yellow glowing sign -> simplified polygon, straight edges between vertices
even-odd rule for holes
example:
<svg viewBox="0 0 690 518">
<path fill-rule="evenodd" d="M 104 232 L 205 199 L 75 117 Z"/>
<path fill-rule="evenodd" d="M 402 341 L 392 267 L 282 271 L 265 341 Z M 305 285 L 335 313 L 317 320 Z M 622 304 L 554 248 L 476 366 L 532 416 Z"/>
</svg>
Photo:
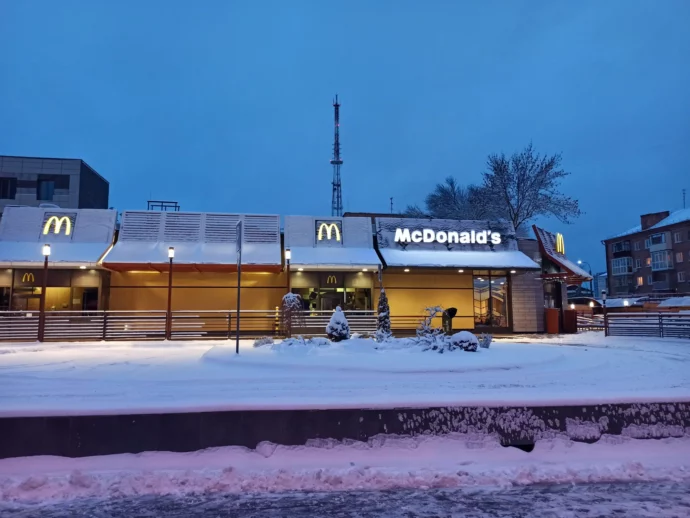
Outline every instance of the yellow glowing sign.
<svg viewBox="0 0 690 518">
<path fill-rule="evenodd" d="M 558 233 L 556 235 L 556 251 L 557 253 L 565 255 L 565 249 L 564 240 L 562 234 Z"/>
<path fill-rule="evenodd" d="M 327 284 L 337 284 L 337 280 L 335 275 L 329 275 L 327 278 Z"/>
<path fill-rule="evenodd" d="M 338 225 L 335 223 L 321 223 L 319 227 L 317 236 L 319 241 L 323 240 L 324 230 L 326 235 L 326 239 L 331 240 L 334 233 L 335 235 L 335 240 L 339 242 L 341 239 L 340 231 Z"/>
<path fill-rule="evenodd" d="M 65 235 L 70 235 L 72 230 L 72 224 L 70 218 L 66 216 L 56 217 L 58 216 L 51 216 L 46 222 L 44 226 L 43 233 L 45 235 L 49 234 L 51 223 L 53 226 L 53 234 L 59 234 L 63 224 L 65 225 Z"/>
<path fill-rule="evenodd" d="M 35 278 L 33 273 L 24 273 L 22 277 L 22 282 L 26 283 L 27 282 L 35 283 Z"/>
</svg>

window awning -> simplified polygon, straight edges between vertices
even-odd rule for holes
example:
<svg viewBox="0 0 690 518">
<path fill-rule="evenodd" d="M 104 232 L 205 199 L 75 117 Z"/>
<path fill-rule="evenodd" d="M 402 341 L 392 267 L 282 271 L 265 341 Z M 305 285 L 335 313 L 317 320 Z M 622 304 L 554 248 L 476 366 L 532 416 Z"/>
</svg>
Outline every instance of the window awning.
<svg viewBox="0 0 690 518">
<path fill-rule="evenodd" d="M 533 229 L 543 255 L 562 269 L 567 283 L 571 285 L 579 285 L 593 278 L 584 270 L 567 258 L 564 253 L 557 251 L 557 235 L 533 225 Z"/>
<path fill-rule="evenodd" d="M 190 243 L 164 243 L 160 242 L 150 243 L 118 242 L 103 260 L 103 267 L 117 271 L 148 270 L 167 271 L 169 265 L 168 252 L 169 247 L 174 247 L 173 269 L 177 270 L 217 272 L 236 271 L 237 265 L 236 244 Z M 248 271 L 280 271 L 282 267 L 280 247 L 279 243 L 263 244 L 244 243 L 242 251 L 242 268 Z"/>
<path fill-rule="evenodd" d="M 292 268 L 301 268 L 315 270 L 346 270 L 350 269 L 354 270 L 366 268 L 375 270 L 382 264 L 374 248 L 321 247 L 294 247 L 290 248 L 292 256 L 290 263 Z"/>
<path fill-rule="evenodd" d="M 381 256 L 388 267 L 441 267 L 491 269 L 540 269 L 540 266 L 523 253 L 519 251 L 450 251 L 428 250 L 402 250 L 389 248 L 380 250 Z"/>
</svg>

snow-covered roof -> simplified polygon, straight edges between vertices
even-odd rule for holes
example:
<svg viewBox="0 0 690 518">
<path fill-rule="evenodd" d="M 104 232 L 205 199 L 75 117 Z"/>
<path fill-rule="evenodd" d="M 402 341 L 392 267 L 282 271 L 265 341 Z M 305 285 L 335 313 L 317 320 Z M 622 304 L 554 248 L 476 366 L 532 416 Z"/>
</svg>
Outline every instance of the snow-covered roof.
<svg viewBox="0 0 690 518">
<path fill-rule="evenodd" d="M 402 267 L 408 266 L 427 267 L 449 267 L 498 269 L 519 268 L 540 269 L 539 265 L 519 250 L 514 230 L 509 221 L 487 221 L 398 218 L 376 218 L 376 230 L 380 254 L 387 266 Z M 434 231 L 434 240 L 425 242 L 396 241 L 396 233 L 397 229 L 421 232 L 425 229 Z M 451 233 L 470 234 L 475 242 L 464 243 L 456 242 L 449 243 L 446 239 Z M 477 240 L 476 235 L 489 232 L 500 237 L 500 242 L 492 243 L 491 239 Z"/>
<path fill-rule="evenodd" d="M 285 249 L 291 250 L 291 264 L 292 268 L 317 269 L 361 269 L 366 268 L 377 269 L 381 262 L 373 246 L 373 240 L 371 219 L 362 217 L 350 217 L 346 218 L 336 217 L 286 216 L 284 233 L 285 239 Z"/>
<path fill-rule="evenodd" d="M 457 251 L 380 249 L 381 254 L 387 266 L 400 267 L 410 266 L 425 267 L 446 267 L 494 269 L 507 269 L 511 268 L 524 269 L 537 269 L 541 267 L 520 251 Z"/>
<path fill-rule="evenodd" d="M 672 297 L 664 300 L 659 303 L 658 307 L 690 307 L 690 296 L 682 296 L 680 297 Z"/>
<path fill-rule="evenodd" d="M 637 297 L 633 298 L 610 298 L 606 300 L 606 304 L 607 308 L 617 308 L 635 306 L 639 302 L 646 298 L 644 297 Z M 603 305 L 603 299 L 598 298 L 600 299 L 596 299 L 599 303 Z"/>
<path fill-rule="evenodd" d="M 99 261 L 112 244 L 117 214 L 115 210 L 99 209 L 68 209 L 41 207 L 6 207 L 0 222 L 0 267 L 27 267 L 43 265 L 42 245 L 51 244 L 49 263 L 53 266 L 75 267 L 80 266 L 97 267 Z"/>
<path fill-rule="evenodd" d="M 168 247 L 174 247 L 174 265 L 214 265 L 231 267 L 237 264 L 237 243 L 236 226 L 238 221 L 243 221 L 242 242 L 242 265 L 250 265 L 279 267 L 282 263 L 281 257 L 279 215 L 243 215 L 237 214 L 147 211 L 124 211 L 118 241 L 103 261 L 104 266 L 116 270 L 141 268 L 156 265 L 168 265 Z"/>
<path fill-rule="evenodd" d="M 645 230 L 651 230 L 658 229 L 679 223 L 690 221 L 690 208 L 677 210 L 669 214 L 669 216 Z M 614 239 L 637 233 L 642 231 L 642 226 L 639 224 L 623 232 L 607 237 L 606 240 Z"/>
<path fill-rule="evenodd" d="M 558 251 L 557 240 L 557 236 L 552 233 L 533 225 L 533 230 L 544 254 L 547 255 L 552 262 L 559 266 L 564 273 L 568 274 L 567 282 L 573 284 L 580 284 L 585 281 L 593 279 L 589 273 L 567 258 L 564 251 Z"/>
</svg>

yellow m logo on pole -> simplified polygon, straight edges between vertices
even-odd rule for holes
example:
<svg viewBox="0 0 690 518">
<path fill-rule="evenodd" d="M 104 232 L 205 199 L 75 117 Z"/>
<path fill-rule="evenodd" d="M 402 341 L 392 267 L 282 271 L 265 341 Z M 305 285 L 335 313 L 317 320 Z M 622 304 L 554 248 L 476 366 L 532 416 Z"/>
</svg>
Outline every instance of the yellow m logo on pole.
<svg viewBox="0 0 690 518">
<path fill-rule="evenodd" d="M 317 235 L 319 241 L 323 239 L 323 235 L 325 230 L 327 240 L 331 240 L 334 232 L 335 238 L 338 243 L 341 239 L 340 231 L 338 225 L 335 223 L 321 223 L 318 230 L 318 237 Z"/>
<path fill-rule="evenodd" d="M 35 278 L 33 273 L 27 272 L 29 273 L 24 273 L 22 277 L 22 282 L 31 282 L 31 283 L 35 282 Z"/>
<path fill-rule="evenodd" d="M 565 255 L 565 249 L 564 240 L 562 234 L 558 233 L 556 235 L 556 251 L 557 253 Z"/>
<path fill-rule="evenodd" d="M 70 235 L 72 230 L 72 224 L 70 218 L 66 216 L 56 217 L 58 216 L 51 216 L 46 222 L 44 226 L 43 233 L 45 235 L 49 234 L 51 223 L 54 227 L 53 234 L 59 234 L 64 223 L 65 227 L 65 235 Z"/>
</svg>

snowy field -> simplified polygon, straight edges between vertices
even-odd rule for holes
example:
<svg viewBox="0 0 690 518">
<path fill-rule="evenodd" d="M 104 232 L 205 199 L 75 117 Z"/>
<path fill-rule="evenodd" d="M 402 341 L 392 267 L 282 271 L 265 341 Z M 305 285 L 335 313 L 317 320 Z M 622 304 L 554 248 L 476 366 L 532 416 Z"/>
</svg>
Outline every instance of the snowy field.
<svg viewBox="0 0 690 518">
<path fill-rule="evenodd" d="M 516 337 L 494 342 L 490 348 L 473 352 L 455 351 L 441 354 L 412 347 L 392 346 L 378 351 L 371 340 L 356 339 L 324 347 L 252 347 L 253 341 L 242 341 L 240 355 L 235 355 L 233 342 L 121 342 L 21 344 L 0 344 L 0 416 L 10 416 L 133 413 L 198 410 L 416 407 L 447 405 L 502 405 L 593 404 L 607 402 L 690 401 L 690 340 L 608 337 L 594 332 L 556 337 Z"/>
<path fill-rule="evenodd" d="M 303 446 L 285 446 L 263 443 L 255 450 L 238 447 L 224 447 L 189 453 L 154 452 L 73 459 L 56 457 L 37 457 L 0 460 L 0 502 L 45 502 L 94 497 L 103 499 L 148 495 L 176 495 L 284 492 L 289 491 L 343 491 L 366 490 L 499 487 L 505 488 L 542 484 L 650 481 L 690 483 L 690 437 L 652 441 L 606 436 L 594 444 L 574 443 L 566 439 L 541 440 L 530 454 L 514 448 L 502 448 L 494 438 L 451 434 L 442 437 L 428 436 L 407 437 L 377 436 L 367 442 L 314 440 Z"/>
</svg>

